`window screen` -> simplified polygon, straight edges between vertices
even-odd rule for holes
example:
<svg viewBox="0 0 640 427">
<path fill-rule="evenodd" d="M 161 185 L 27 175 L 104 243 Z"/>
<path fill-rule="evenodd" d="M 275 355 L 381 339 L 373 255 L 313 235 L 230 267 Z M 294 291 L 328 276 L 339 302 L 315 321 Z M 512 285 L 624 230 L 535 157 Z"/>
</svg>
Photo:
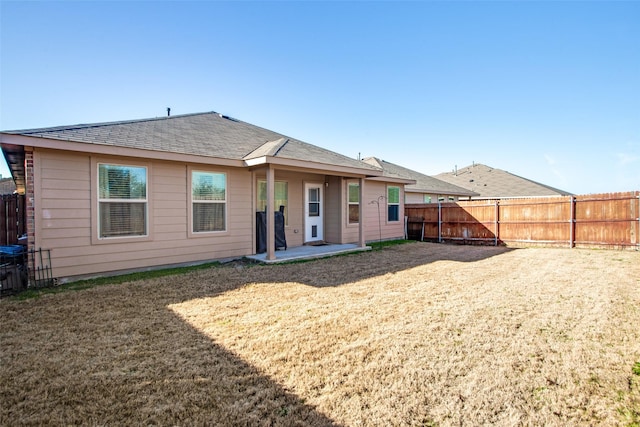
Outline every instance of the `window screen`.
<svg viewBox="0 0 640 427">
<path fill-rule="evenodd" d="M 360 200 L 359 188 L 359 184 L 353 183 L 348 183 L 348 223 L 359 223 L 360 212 L 360 208 L 359 204 Z"/>
<path fill-rule="evenodd" d="M 219 173 L 192 171 L 192 186 L 191 190 L 192 202 L 192 229 L 194 233 L 205 232 L 226 231 L 226 174 Z"/>
<path fill-rule="evenodd" d="M 146 167 L 104 164 L 98 164 L 98 183 L 99 189 L 98 202 L 99 238 L 137 236 L 143 236 L 147 234 L 147 171 Z"/>
<path fill-rule="evenodd" d="M 387 201 L 388 211 L 388 221 L 399 221 L 399 211 L 400 203 L 399 205 L 400 192 L 400 188 L 395 186 L 390 186 L 386 189 L 388 189 Z"/>
</svg>

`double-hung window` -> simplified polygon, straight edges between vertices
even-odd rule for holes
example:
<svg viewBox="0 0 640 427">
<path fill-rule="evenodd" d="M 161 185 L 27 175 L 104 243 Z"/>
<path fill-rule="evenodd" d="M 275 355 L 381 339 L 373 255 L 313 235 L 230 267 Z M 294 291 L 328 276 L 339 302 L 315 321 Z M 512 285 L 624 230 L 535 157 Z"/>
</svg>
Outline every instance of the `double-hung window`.
<svg viewBox="0 0 640 427">
<path fill-rule="evenodd" d="M 280 206 L 284 206 L 284 212 L 285 224 L 288 224 L 288 183 L 284 181 L 275 181 L 274 186 L 275 193 L 274 198 L 275 210 L 279 210 Z M 257 199 L 257 211 L 265 211 L 267 202 L 267 186 L 265 180 L 258 180 Z"/>
<path fill-rule="evenodd" d="M 147 167 L 132 166 L 98 163 L 98 220 L 99 239 L 106 238 L 140 236 L 146 236 L 148 233 L 147 210 L 148 212 Z"/>
<path fill-rule="evenodd" d="M 359 223 L 360 217 L 360 203 L 359 184 L 355 183 L 348 183 L 348 224 L 355 224 Z"/>
<path fill-rule="evenodd" d="M 191 180 L 192 224 L 192 229 L 193 233 L 226 231 L 227 178 L 225 173 L 218 173 L 198 171 L 192 171 Z"/>
<path fill-rule="evenodd" d="M 399 221 L 400 201 L 400 188 L 396 186 L 388 186 L 387 189 L 387 201 L 388 215 L 387 220 L 390 222 Z"/>
</svg>

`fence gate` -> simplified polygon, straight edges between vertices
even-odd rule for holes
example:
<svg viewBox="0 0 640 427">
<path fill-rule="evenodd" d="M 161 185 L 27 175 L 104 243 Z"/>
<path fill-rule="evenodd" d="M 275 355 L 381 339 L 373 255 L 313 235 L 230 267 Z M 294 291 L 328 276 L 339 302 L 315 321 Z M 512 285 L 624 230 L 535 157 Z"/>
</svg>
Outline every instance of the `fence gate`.
<svg viewBox="0 0 640 427">
<path fill-rule="evenodd" d="M 10 195 L 2 195 L 0 199 L 0 246 L 18 244 L 18 239 L 26 233 L 25 208 L 25 195 L 12 194 Z"/>
</svg>

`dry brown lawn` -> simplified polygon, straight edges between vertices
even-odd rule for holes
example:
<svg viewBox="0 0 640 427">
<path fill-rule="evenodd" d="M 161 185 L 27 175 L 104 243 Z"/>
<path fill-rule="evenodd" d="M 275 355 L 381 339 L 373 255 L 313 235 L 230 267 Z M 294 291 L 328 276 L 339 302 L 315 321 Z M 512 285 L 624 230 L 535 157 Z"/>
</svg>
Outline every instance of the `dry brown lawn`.
<svg viewBox="0 0 640 427">
<path fill-rule="evenodd" d="M 56 294 L 24 301 L 0 300 L 0 425 L 80 424 L 99 425 L 329 425 L 364 426 L 423 425 L 630 425 L 640 423 L 640 263 L 640 252 L 541 248 L 516 249 L 412 243 L 377 251 L 289 265 L 251 266 L 240 263 L 180 275 Z"/>
</svg>

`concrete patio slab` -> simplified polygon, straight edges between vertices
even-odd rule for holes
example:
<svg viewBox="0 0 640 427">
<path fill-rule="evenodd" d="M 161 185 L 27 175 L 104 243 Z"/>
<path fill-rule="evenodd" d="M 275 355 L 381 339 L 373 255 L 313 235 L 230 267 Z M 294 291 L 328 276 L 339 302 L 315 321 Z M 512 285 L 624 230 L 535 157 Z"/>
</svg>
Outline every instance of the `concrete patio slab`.
<svg viewBox="0 0 640 427">
<path fill-rule="evenodd" d="M 286 262 L 294 260 L 299 260 L 319 258 L 331 256 L 344 253 L 367 251 L 372 249 L 369 246 L 361 247 L 355 244 L 325 244 L 321 245 L 308 245 L 289 248 L 285 250 L 280 250 L 276 251 L 276 260 L 266 260 L 266 253 L 259 254 L 248 256 L 245 258 L 264 263 L 275 263 Z"/>
</svg>

